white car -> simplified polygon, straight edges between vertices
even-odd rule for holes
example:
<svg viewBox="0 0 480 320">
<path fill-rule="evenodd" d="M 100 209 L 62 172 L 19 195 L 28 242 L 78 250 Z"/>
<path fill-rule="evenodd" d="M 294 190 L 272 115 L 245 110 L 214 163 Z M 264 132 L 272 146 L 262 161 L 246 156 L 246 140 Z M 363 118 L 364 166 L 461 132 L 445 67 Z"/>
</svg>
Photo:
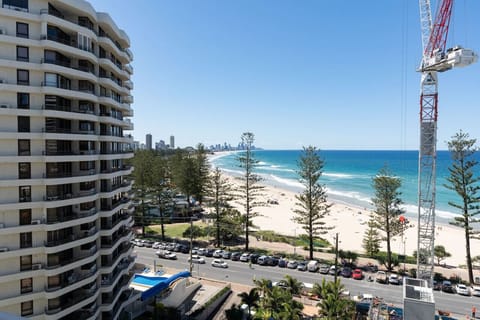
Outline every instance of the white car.
<svg viewBox="0 0 480 320">
<path fill-rule="evenodd" d="M 153 249 L 160 249 L 161 242 L 154 242 L 152 246 Z"/>
<path fill-rule="evenodd" d="M 388 280 L 389 284 L 398 285 L 400 284 L 400 278 L 399 276 L 395 274 L 392 274 L 390 275 Z"/>
<path fill-rule="evenodd" d="M 156 255 L 160 258 L 168 259 L 172 260 L 176 260 L 177 258 L 176 254 L 170 251 L 166 250 L 158 250 L 157 252 L 156 250 Z"/>
<path fill-rule="evenodd" d="M 240 261 L 244 262 L 248 262 L 249 260 L 250 254 L 248 253 L 243 253 L 240 257 Z"/>
<path fill-rule="evenodd" d="M 221 259 L 214 259 L 211 264 L 212 266 L 213 267 L 228 268 L 228 264 L 223 260 Z"/>
<path fill-rule="evenodd" d="M 213 257 L 217 258 L 221 258 L 223 256 L 223 252 L 225 251 L 222 250 L 215 250 L 213 254 Z"/>
<path fill-rule="evenodd" d="M 471 291 L 472 296 L 480 297 L 480 286 L 472 286 Z"/>
<path fill-rule="evenodd" d="M 468 287 L 466 285 L 462 284 L 457 284 L 455 288 L 457 294 L 462 295 L 468 296 L 470 295 L 470 291 Z"/>
<path fill-rule="evenodd" d="M 194 263 L 205 264 L 205 259 L 202 257 L 198 255 L 192 255 L 192 257 L 191 262 Z M 187 261 L 190 262 L 190 256 Z"/>
</svg>

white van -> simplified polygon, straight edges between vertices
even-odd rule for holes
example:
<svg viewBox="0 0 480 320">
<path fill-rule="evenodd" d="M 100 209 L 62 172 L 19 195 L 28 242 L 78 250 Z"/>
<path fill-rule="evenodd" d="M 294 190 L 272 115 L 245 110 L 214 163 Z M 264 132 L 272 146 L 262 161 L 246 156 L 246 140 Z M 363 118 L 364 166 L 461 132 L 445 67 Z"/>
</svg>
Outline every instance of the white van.
<svg viewBox="0 0 480 320">
<path fill-rule="evenodd" d="M 308 271 L 311 272 L 317 272 L 319 268 L 319 262 L 315 260 L 312 260 L 308 262 L 307 267 Z"/>
</svg>

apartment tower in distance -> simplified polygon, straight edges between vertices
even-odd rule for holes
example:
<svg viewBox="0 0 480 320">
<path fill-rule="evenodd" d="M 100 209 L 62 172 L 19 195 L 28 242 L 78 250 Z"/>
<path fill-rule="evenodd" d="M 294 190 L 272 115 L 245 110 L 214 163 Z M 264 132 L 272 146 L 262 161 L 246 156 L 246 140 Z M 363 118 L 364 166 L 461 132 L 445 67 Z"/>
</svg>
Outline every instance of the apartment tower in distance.
<svg viewBox="0 0 480 320">
<path fill-rule="evenodd" d="M 175 139 L 173 135 L 171 135 L 170 138 L 170 147 L 171 149 L 175 149 Z"/>
<path fill-rule="evenodd" d="M 128 194 L 132 186 L 124 177 L 133 170 L 124 162 L 134 154 L 126 147 L 134 140 L 124 132 L 134 128 L 128 117 L 133 117 L 131 89 L 132 55 L 128 48 L 130 43 L 126 33 L 119 29 L 108 14 L 96 12 L 88 2 L 81 0 L 3 0 L 0 10 L 0 291 L 0 311 L 34 319 L 117 319 L 126 305 L 134 299 L 128 287 L 133 265 L 131 239 L 132 209 Z"/>
<path fill-rule="evenodd" d="M 146 149 L 148 150 L 152 150 L 152 135 L 150 134 L 146 134 Z"/>
</svg>

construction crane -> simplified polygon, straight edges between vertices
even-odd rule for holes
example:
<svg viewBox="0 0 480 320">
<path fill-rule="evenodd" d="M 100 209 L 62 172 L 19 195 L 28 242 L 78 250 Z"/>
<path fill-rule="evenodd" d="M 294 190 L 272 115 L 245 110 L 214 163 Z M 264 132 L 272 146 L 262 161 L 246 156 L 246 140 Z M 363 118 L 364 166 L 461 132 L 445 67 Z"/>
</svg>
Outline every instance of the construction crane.
<svg viewBox="0 0 480 320">
<path fill-rule="evenodd" d="M 471 50 L 456 46 L 452 48 L 446 49 L 446 44 L 454 0 L 439 0 L 436 12 L 435 20 L 432 24 L 431 5 L 431 0 L 419 0 L 423 51 L 423 55 L 420 67 L 417 71 L 421 73 L 420 122 L 419 172 L 418 179 L 418 228 L 417 259 L 417 278 L 427 280 L 431 286 L 433 278 L 434 257 L 435 219 L 436 169 L 436 151 L 438 104 L 438 80 L 437 73 L 446 71 L 456 67 L 465 67 L 477 61 L 479 57 Z"/>
</svg>

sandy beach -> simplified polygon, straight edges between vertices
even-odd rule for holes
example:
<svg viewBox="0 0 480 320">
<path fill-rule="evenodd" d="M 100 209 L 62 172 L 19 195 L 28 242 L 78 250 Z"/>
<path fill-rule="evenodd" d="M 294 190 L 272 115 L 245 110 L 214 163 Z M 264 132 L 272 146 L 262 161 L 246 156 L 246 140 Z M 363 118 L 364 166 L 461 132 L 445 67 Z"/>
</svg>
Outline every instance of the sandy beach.
<svg viewBox="0 0 480 320">
<path fill-rule="evenodd" d="M 331 202 L 330 214 L 325 218 L 326 226 L 334 227 L 324 237 L 332 243 L 335 233 L 339 233 L 339 247 L 344 250 L 350 250 L 363 253 L 362 242 L 371 211 L 364 208 L 359 208 L 347 204 Z M 304 233 L 301 227 L 292 220 L 296 200 L 294 192 L 273 186 L 265 185 L 263 201 L 276 200 L 279 204 L 273 204 L 255 209 L 261 215 L 253 219 L 254 224 L 262 230 L 272 230 L 280 234 L 292 235 Z M 451 256 L 443 261 L 448 265 L 455 266 L 465 265 L 465 241 L 463 229 L 449 225 L 437 223 L 435 244 L 444 246 Z M 392 251 L 399 254 L 412 255 L 417 246 L 417 234 L 416 221 L 411 221 L 412 227 L 405 232 L 405 247 L 400 236 L 394 238 L 391 243 Z M 480 255 L 480 240 L 473 240 L 471 244 L 472 256 Z M 239 184 L 239 179 L 224 173 L 235 186 Z M 243 210 L 241 204 L 236 204 L 239 210 Z M 382 250 L 385 250 L 385 242 L 382 242 Z"/>
</svg>

